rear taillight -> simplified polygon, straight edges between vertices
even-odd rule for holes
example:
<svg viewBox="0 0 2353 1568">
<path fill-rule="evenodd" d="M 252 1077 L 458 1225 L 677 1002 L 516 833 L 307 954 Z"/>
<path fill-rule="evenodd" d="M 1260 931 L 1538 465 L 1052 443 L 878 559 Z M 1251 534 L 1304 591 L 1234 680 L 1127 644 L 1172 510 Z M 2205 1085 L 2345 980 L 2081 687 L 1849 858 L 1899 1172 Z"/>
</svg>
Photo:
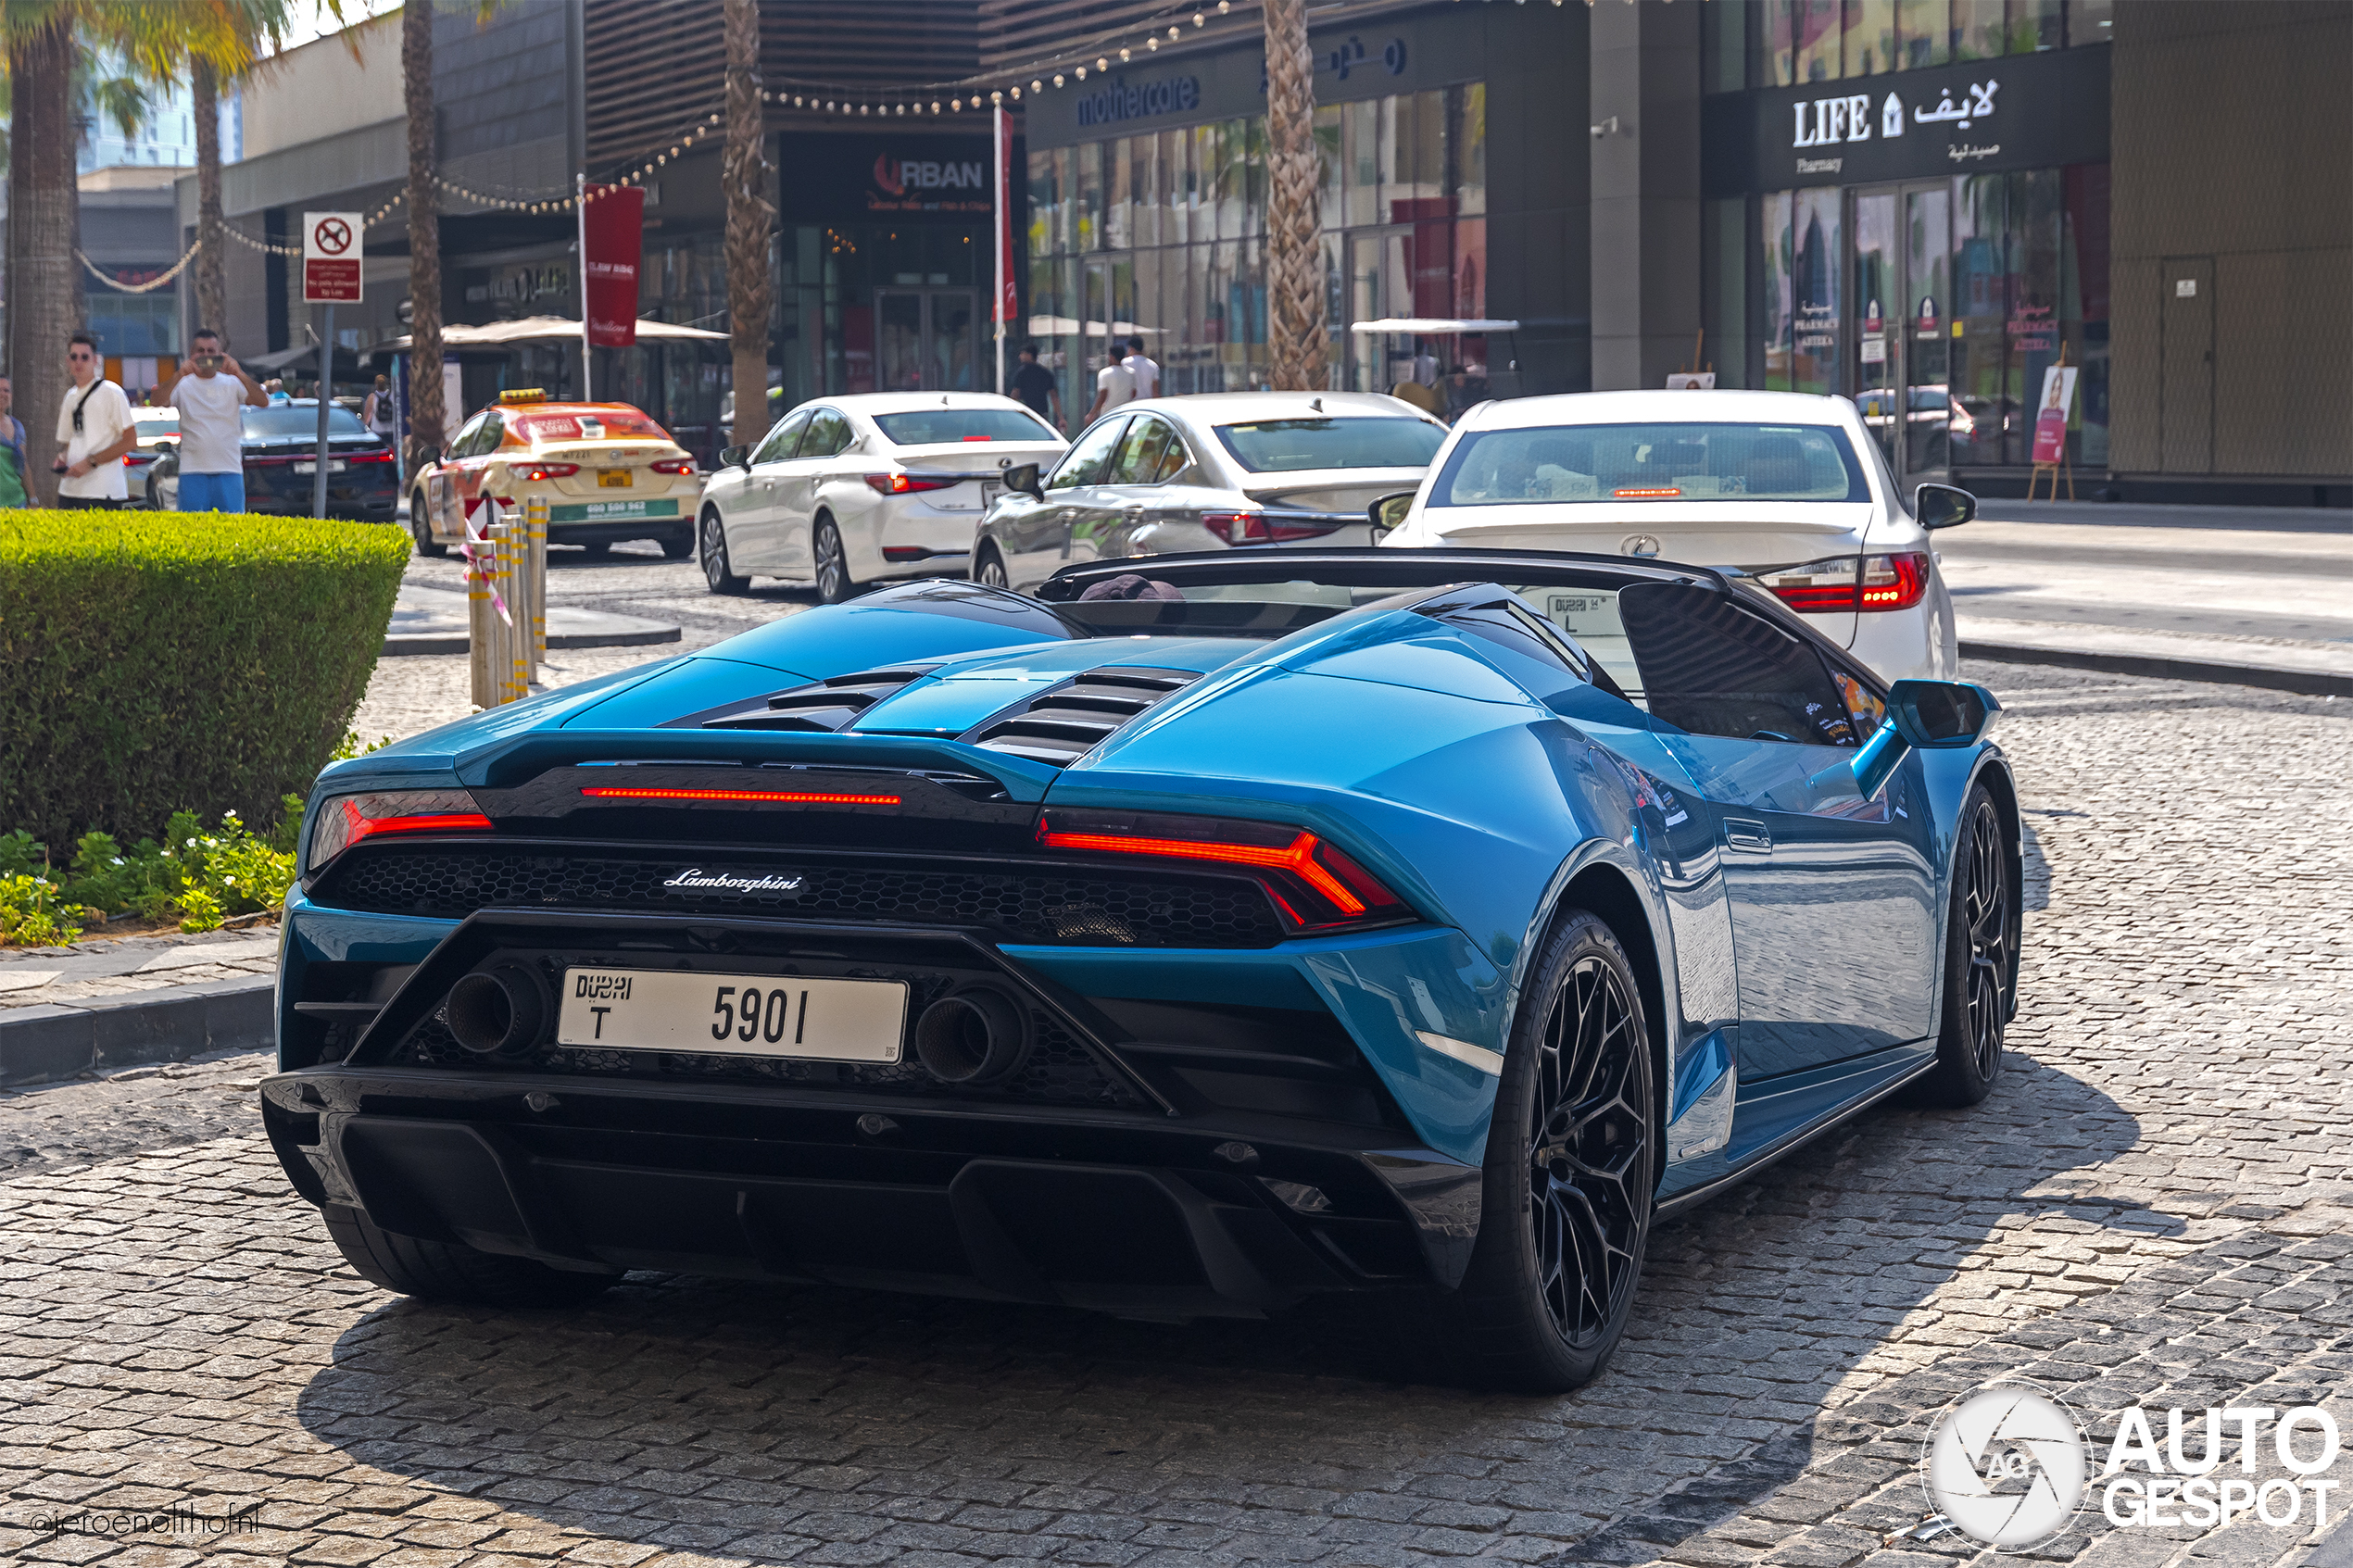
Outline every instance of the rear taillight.
<svg viewBox="0 0 2353 1568">
<path fill-rule="evenodd" d="M 902 472 L 866 474 L 863 481 L 879 495 L 890 495 L 950 488 L 963 482 L 957 478 L 928 478 L 913 477 Z"/>
<path fill-rule="evenodd" d="M 511 471 L 515 478 L 525 483 L 544 482 L 549 479 L 573 476 L 579 471 L 580 465 L 575 463 L 555 462 L 535 462 L 514 468 Z"/>
<path fill-rule="evenodd" d="M 1833 558 L 1760 574 L 1760 582 L 1793 609 L 1809 613 L 1897 610 L 1919 605 L 1925 592 L 1931 558 L 1924 552 Z"/>
<path fill-rule="evenodd" d="M 1413 918 L 1406 905 L 1353 859 L 1309 830 L 1282 824 L 1173 815 L 1058 809 L 1043 814 L 1037 834 L 1038 844 L 1051 849 L 1128 855 L 1241 867 L 1255 873 L 1291 927 L 1304 931 L 1391 923 Z"/>
<path fill-rule="evenodd" d="M 305 868 L 316 872 L 346 849 L 370 837 L 388 834 L 439 834 L 489 832 L 493 822 L 479 811 L 471 795 L 462 789 L 380 792 L 345 796 L 329 801 L 321 809 L 312 831 Z"/>
<path fill-rule="evenodd" d="M 1333 532 L 1341 524 L 1316 520 L 1298 520 L 1277 513 L 1254 511 L 1206 512 L 1201 515 L 1201 523 L 1212 533 L 1235 546 L 1275 543 L 1318 536 Z"/>
<path fill-rule="evenodd" d="M 388 464 L 395 461 L 395 454 L 389 449 L 367 451 L 351 454 L 348 460 L 357 463 L 380 464 Z"/>
<path fill-rule="evenodd" d="M 656 460 L 649 465 L 651 471 L 673 476 L 691 476 L 697 471 L 696 465 L 691 458 Z"/>
</svg>

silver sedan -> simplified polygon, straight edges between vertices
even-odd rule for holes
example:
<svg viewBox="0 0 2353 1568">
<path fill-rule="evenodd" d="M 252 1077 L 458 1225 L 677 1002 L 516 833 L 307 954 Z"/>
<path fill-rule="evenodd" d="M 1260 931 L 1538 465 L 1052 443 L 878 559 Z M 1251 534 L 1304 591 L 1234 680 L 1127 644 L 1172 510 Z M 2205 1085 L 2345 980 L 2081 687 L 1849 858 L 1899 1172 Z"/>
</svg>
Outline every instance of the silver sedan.
<svg viewBox="0 0 2353 1568">
<path fill-rule="evenodd" d="M 1064 566 L 1098 560 L 1237 547 L 1368 546 L 1374 541 L 1366 509 L 1377 498 L 1415 488 L 1448 433 L 1441 421 L 1399 399 L 1373 394 L 1261 392 L 1203 395 L 1141 400 L 1120 406 L 1090 425 L 1051 469 L 1008 469 L 1005 493 L 989 509 L 977 532 L 971 572 L 977 581 L 1028 590 Z"/>
</svg>

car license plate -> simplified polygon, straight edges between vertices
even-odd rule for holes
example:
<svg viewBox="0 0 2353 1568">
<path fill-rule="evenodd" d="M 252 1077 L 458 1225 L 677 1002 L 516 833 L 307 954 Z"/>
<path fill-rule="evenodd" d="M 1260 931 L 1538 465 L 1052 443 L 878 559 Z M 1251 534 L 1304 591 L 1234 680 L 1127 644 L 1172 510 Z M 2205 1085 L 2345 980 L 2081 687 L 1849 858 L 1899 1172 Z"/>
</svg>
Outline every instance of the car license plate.
<svg viewBox="0 0 2353 1568">
<path fill-rule="evenodd" d="M 985 513 L 1003 493 L 1003 486 L 996 483 L 984 481 L 981 485 L 980 508 Z"/>
<path fill-rule="evenodd" d="M 293 466 L 293 471 L 297 474 L 317 474 L 318 463 L 314 460 L 297 460 Z M 347 471 L 346 459 L 330 458 L 329 463 L 329 473 L 338 473 Z"/>
<path fill-rule="evenodd" d="M 565 972 L 557 1037 L 560 1046 L 623 1050 L 646 1050 L 890 1064 L 900 1061 L 909 989 L 903 982 L 575 967 Z"/>
<path fill-rule="evenodd" d="M 632 471 L 625 470 L 599 470 L 598 479 L 598 486 L 606 488 L 630 488 L 633 483 Z"/>
</svg>

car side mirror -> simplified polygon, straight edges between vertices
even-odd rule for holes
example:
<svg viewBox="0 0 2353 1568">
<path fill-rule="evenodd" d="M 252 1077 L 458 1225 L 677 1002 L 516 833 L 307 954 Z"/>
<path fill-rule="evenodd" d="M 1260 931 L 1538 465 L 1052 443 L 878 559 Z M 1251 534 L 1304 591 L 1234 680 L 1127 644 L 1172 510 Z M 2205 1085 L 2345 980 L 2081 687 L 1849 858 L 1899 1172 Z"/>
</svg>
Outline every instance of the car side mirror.
<svg viewBox="0 0 2353 1568">
<path fill-rule="evenodd" d="M 717 456 L 720 467 L 740 466 L 749 469 L 749 445 L 735 445 L 723 448 Z"/>
<path fill-rule="evenodd" d="M 1040 465 L 1033 462 L 1009 467 L 1003 470 L 1003 482 L 1007 491 L 1020 493 L 1040 501 L 1044 499 L 1040 479 Z"/>
<path fill-rule="evenodd" d="M 1887 698 L 1885 721 L 1856 755 L 1851 765 L 1856 786 L 1866 799 L 1875 796 L 1909 749 L 1956 749 L 1973 746 L 1991 731 L 2002 706 L 1987 688 L 1972 683 L 1908 679 L 1894 683 Z"/>
<path fill-rule="evenodd" d="M 1407 491 L 1386 495 L 1373 502 L 1367 508 L 1368 521 L 1376 533 L 1386 533 L 1401 525 L 1409 512 L 1416 492 Z"/>
<path fill-rule="evenodd" d="M 1915 515 L 1922 529 L 1933 530 L 1960 525 L 1973 520 L 1978 503 L 1972 495 L 1957 487 L 1933 483 L 1923 483 L 1916 490 Z"/>
</svg>

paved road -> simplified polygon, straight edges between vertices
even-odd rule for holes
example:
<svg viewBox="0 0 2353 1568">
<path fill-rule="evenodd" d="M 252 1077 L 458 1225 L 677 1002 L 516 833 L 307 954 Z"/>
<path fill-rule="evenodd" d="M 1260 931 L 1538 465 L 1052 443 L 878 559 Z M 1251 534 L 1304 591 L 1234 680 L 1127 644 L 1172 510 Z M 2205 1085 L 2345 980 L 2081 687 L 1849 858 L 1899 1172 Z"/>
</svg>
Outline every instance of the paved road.
<svg viewBox="0 0 2353 1568">
<path fill-rule="evenodd" d="M 346 1272 L 258 1140 L 243 1063 L 0 1098 L 0 1150 L 32 1149 L 0 1188 L 0 1558 L 133 1563 L 308 1562 L 446 1568 L 548 1562 L 973 1565 L 1011 1561 L 1153 1568 L 1236 1563 L 1426 1564 L 1447 1561 L 1920 1565 L 1964 1557 L 1954 1540 L 1881 1545 L 1922 1512 L 1918 1444 L 1937 1408 L 1991 1375 L 2021 1371 L 2064 1391 L 2102 1443 L 2123 1405 L 2326 1404 L 2353 1435 L 2353 1171 L 2342 1029 L 2353 997 L 2353 712 L 2320 699 L 2005 666 L 1974 667 L 2006 699 L 2032 832 L 2024 1002 L 2004 1085 L 1974 1112 L 1881 1110 L 1658 1234 L 1629 1338 L 1608 1374 L 1567 1399 L 1509 1399 L 1390 1382 L 1378 1343 L 1337 1311 L 1260 1323 L 1139 1326 L 1061 1312 L 640 1274 L 593 1308 L 563 1315 L 456 1311 L 395 1300 Z M 2036 1558 L 2095 1564 L 2300 1562 L 2307 1529 L 2115 1530 L 2092 1513 Z M 254 1505 L 251 1534 L 117 1539 L 36 1529 L 56 1511 Z"/>
</svg>

